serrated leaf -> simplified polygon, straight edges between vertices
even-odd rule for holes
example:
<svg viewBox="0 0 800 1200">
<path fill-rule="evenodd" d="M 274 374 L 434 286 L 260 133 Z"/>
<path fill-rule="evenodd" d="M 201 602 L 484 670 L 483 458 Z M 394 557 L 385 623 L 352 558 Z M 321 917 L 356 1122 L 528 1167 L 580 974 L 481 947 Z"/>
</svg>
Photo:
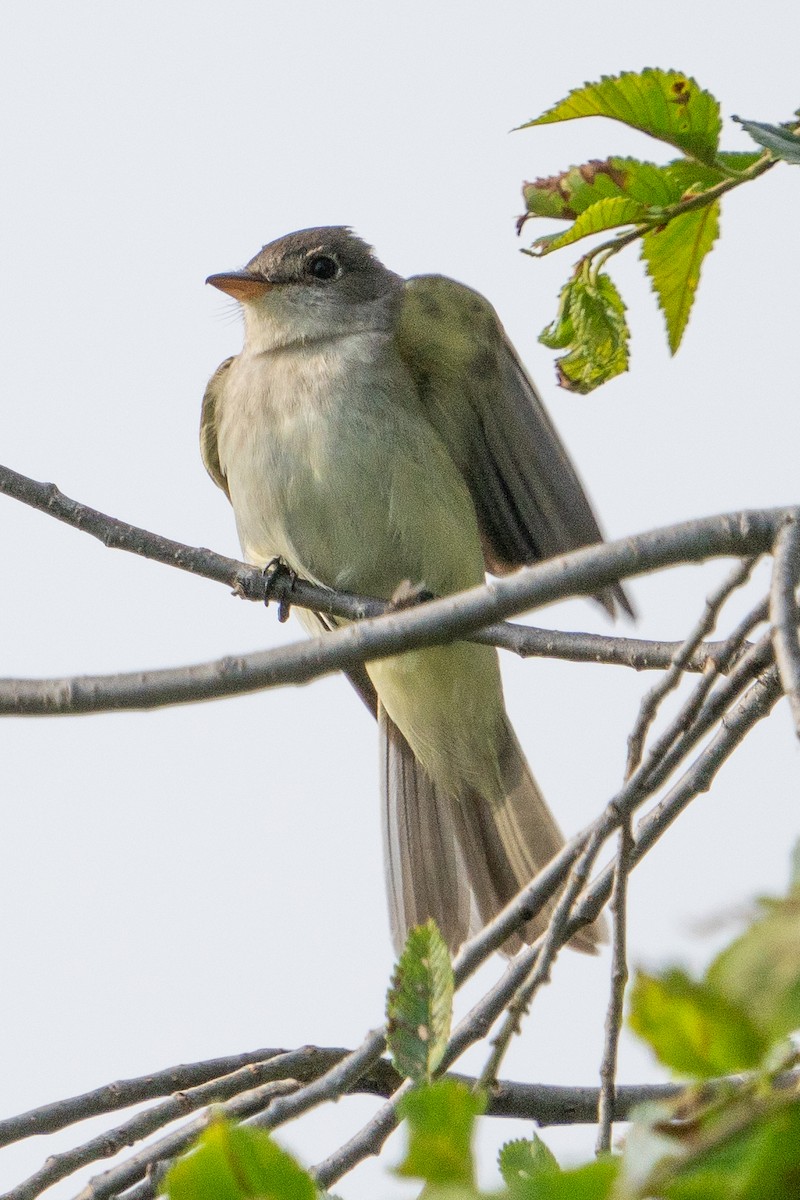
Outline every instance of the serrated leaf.
<svg viewBox="0 0 800 1200">
<path fill-rule="evenodd" d="M 514 1200 L 607 1200 L 616 1193 L 614 1189 L 620 1170 L 620 1159 L 609 1156 L 576 1168 L 555 1172 L 544 1172 L 528 1180 L 524 1180 L 510 1192 Z"/>
<path fill-rule="evenodd" d="M 794 165 L 800 165 L 800 137 L 790 130 L 782 126 L 749 121 L 734 117 L 751 137 L 760 145 L 767 149 L 777 158 Z"/>
<path fill-rule="evenodd" d="M 667 1103 L 641 1105 L 631 1114 L 632 1124 L 626 1139 L 619 1189 L 619 1197 L 658 1197 L 664 1200 L 781 1200 L 796 1193 L 800 1169 L 800 1102 L 785 1093 L 774 1108 L 770 1097 L 731 1089 L 727 1095 L 687 1096 Z"/>
<path fill-rule="evenodd" d="M 642 239 L 642 254 L 667 325 L 668 341 L 672 354 L 677 351 L 687 324 L 700 276 L 703 260 L 711 249 L 719 233 L 719 200 L 676 217 L 663 227 L 648 232 Z"/>
<path fill-rule="evenodd" d="M 638 972 L 632 989 L 629 1022 L 632 1029 L 648 1042 L 660 1061 L 679 1076 L 701 1079 L 753 1069 L 759 1065 L 768 1047 L 767 1042 L 742 1008 L 706 983 L 693 980 L 680 969 L 674 968 L 657 977 Z"/>
<path fill-rule="evenodd" d="M 787 898 L 769 905 L 764 914 L 714 960 L 707 972 L 708 983 L 747 1013 L 752 1022 L 769 1042 L 777 1044 L 800 1027 L 800 894 L 795 890 Z"/>
<path fill-rule="evenodd" d="M 743 1128 L 720 1145 L 703 1150 L 702 1139 L 687 1163 L 681 1164 L 670 1181 L 659 1193 L 669 1200 L 783 1200 L 797 1194 L 800 1177 L 800 1101 L 764 1116 L 755 1109 L 749 1114 L 743 1113 Z"/>
<path fill-rule="evenodd" d="M 557 318 L 551 326 L 542 331 L 538 339 L 552 349 L 569 348 L 569 352 L 556 363 L 560 384 L 569 390 L 585 394 L 628 368 L 628 331 L 625 319 L 625 306 L 609 276 L 601 273 L 594 279 L 585 271 L 569 281 L 562 290 Z"/>
<path fill-rule="evenodd" d="M 465 1084 L 453 1079 L 443 1078 L 431 1084 L 421 1085 L 404 1096 L 398 1106 L 399 1115 L 408 1121 L 409 1133 L 408 1150 L 402 1164 L 396 1168 L 396 1174 L 422 1179 L 433 1185 L 470 1185 L 475 1181 L 471 1146 L 475 1120 L 485 1109 L 486 1099 L 482 1093 L 474 1093 Z"/>
<path fill-rule="evenodd" d="M 635 200 L 622 196 L 605 198 L 592 205 L 580 214 L 569 229 L 559 234 L 539 238 L 533 244 L 532 250 L 542 255 L 571 244 L 585 237 L 606 230 L 640 222 L 647 214 L 647 208 Z"/>
<path fill-rule="evenodd" d="M 558 1161 L 550 1150 L 538 1135 L 534 1134 L 533 1139 L 519 1139 L 505 1143 L 499 1152 L 498 1163 L 501 1174 L 505 1182 L 515 1195 L 518 1185 L 546 1173 L 559 1172 L 560 1168 Z"/>
<path fill-rule="evenodd" d="M 202 1133 L 192 1153 L 178 1161 L 167 1174 L 162 1187 L 169 1200 L 308 1200 L 315 1200 L 317 1193 L 313 1180 L 294 1159 L 274 1142 L 268 1133 L 217 1119 Z"/>
<path fill-rule="evenodd" d="M 604 76 L 598 81 L 573 90 L 566 98 L 537 118 L 525 123 L 522 128 L 595 115 L 612 118 L 668 143 L 704 162 L 713 163 L 716 155 L 721 127 L 719 104 L 709 92 L 701 89 L 694 79 L 680 72 L 647 68 L 640 73 L 626 72 L 616 76 Z"/>
<path fill-rule="evenodd" d="M 681 190 L 671 177 L 667 167 L 631 158 L 612 157 L 602 161 L 597 160 L 578 166 L 573 166 L 561 174 L 528 182 L 523 185 L 523 194 L 530 216 L 548 217 L 573 220 L 598 201 L 614 197 L 627 197 L 647 206 L 665 207 L 680 199 Z"/>
<path fill-rule="evenodd" d="M 415 1081 L 430 1080 L 443 1058 L 450 1032 L 454 983 L 451 962 L 447 947 L 434 921 L 430 919 L 425 925 L 415 927 L 410 931 L 387 995 L 387 1042 L 398 1072 Z"/>
</svg>

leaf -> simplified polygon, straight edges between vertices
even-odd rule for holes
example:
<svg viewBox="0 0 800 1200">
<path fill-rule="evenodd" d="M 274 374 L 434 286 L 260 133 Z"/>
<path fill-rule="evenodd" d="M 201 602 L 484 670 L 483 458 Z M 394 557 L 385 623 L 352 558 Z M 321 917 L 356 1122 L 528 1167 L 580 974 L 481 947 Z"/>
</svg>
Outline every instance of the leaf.
<svg viewBox="0 0 800 1200">
<path fill-rule="evenodd" d="M 556 364 L 561 387 L 584 394 L 628 369 L 628 330 L 624 315 L 625 307 L 616 288 L 608 275 L 601 273 L 595 279 L 585 270 L 566 284 L 561 293 L 557 318 L 551 326 L 542 331 L 538 339 L 552 349 L 569 349 L 569 353 L 558 360 Z"/>
<path fill-rule="evenodd" d="M 719 232 L 719 200 L 676 217 L 665 226 L 649 232 L 642 238 L 642 255 L 666 321 L 670 350 L 674 354 L 679 346 L 687 323 L 698 284 L 703 260 L 714 244 Z"/>
<path fill-rule="evenodd" d="M 561 1171 L 556 1158 L 543 1141 L 535 1133 L 532 1139 L 517 1139 L 504 1144 L 499 1153 L 498 1163 L 501 1174 L 508 1187 L 516 1194 L 517 1187 L 522 1182 L 537 1178 L 542 1174 Z"/>
<path fill-rule="evenodd" d="M 708 1078 L 723 1074 L 749 1070 L 758 1066 L 767 1048 L 767 1043 L 746 1012 L 707 983 L 694 981 L 680 969 L 674 968 L 657 977 L 637 972 L 631 994 L 630 1027 L 649 1043 L 659 1060 L 677 1074 L 694 1078 Z"/>
<path fill-rule="evenodd" d="M 574 223 L 565 232 L 540 238 L 533 243 L 532 250 L 542 255 L 570 244 L 592 234 L 616 227 L 633 224 L 642 220 L 647 214 L 647 208 L 638 202 L 629 198 L 620 196 L 606 198 L 592 205 L 578 216 Z"/>
<path fill-rule="evenodd" d="M 780 1200 L 796 1194 L 800 1172 L 800 1101 L 787 1092 L 758 1093 L 731 1090 L 726 1097 L 712 1094 L 699 1101 L 700 1092 L 667 1102 L 641 1105 L 632 1114 L 632 1124 L 626 1140 L 619 1187 L 619 1197 L 658 1197 L 664 1200 Z"/>
<path fill-rule="evenodd" d="M 709 92 L 701 89 L 694 79 L 680 72 L 647 68 L 640 73 L 626 72 L 616 76 L 604 76 L 598 81 L 573 90 L 566 98 L 540 116 L 519 127 L 523 128 L 594 115 L 610 117 L 677 147 L 700 161 L 712 164 L 716 156 L 721 126 L 719 103 Z"/>
<path fill-rule="evenodd" d="M 713 961 L 707 972 L 707 982 L 731 1002 L 741 1007 L 767 1040 L 775 1045 L 800 1027 L 800 893 L 796 890 L 783 900 L 770 903 L 763 915 Z"/>
<path fill-rule="evenodd" d="M 558 175 L 542 178 L 523 184 L 523 194 L 529 215 L 573 220 L 592 205 L 603 199 L 625 196 L 645 204 L 664 206 L 680 198 L 664 167 L 630 158 L 614 157 L 602 161 L 594 160 L 579 166 L 573 166 Z"/>
<path fill-rule="evenodd" d="M 193 1152 L 178 1161 L 171 1169 L 164 1180 L 163 1189 L 169 1200 L 247 1200 L 252 1197 L 261 1200 L 315 1200 L 317 1193 L 314 1182 L 292 1157 L 277 1145 L 268 1133 L 221 1120 L 214 1120 L 201 1135 Z"/>
<path fill-rule="evenodd" d="M 543 1172 L 522 1183 L 510 1193 L 515 1200 L 607 1200 L 615 1194 L 614 1186 L 619 1174 L 621 1159 L 609 1156 L 576 1168 L 560 1171 Z"/>
<path fill-rule="evenodd" d="M 744 1122 L 744 1127 L 729 1139 L 721 1140 L 719 1145 L 705 1148 L 702 1138 L 687 1162 L 679 1166 L 670 1182 L 658 1192 L 669 1200 L 782 1200 L 797 1195 L 800 1182 L 800 1102 L 796 1101 L 781 1110 L 762 1115 L 750 1105 L 750 1120 Z M 715 1132 L 713 1126 L 709 1133 L 712 1140 Z"/>
<path fill-rule="evenodd" d="M 767 149 L 777 158 L 794 165 L 800 165 L 800 137 L 789 129 L 782 126 L 749 121 L 733 117 L 757 143 Z"/>
<path fill-rule="evenodd" d="M 387 1043 L 398 1071 L 414 1081 L 429 1080 L 442 1060 L 450 1033 L 454 983 L 451 963 L 447 947 L 434 921 L 430 919 L 425 925 L 417 926 L 410 931 L 387 996 Z"/>
<path fill-rule="evenodd" d="M 475 1118 L 485 1110 L 486 1099 L 483 1094 L 472 1092 L 465 1084 L 453 1079 L 443 1078 L 431 1084 L 421 1085 L 404 1096 L 398 1106 L 399 1114 L 409 1122 L 409 1140 L 406 1158 L 396 1169 L 396 1174 L 422 1179 L 434 1185 L 470 1185 L 475 1181 L 471 1145 Z"/>
</svg>

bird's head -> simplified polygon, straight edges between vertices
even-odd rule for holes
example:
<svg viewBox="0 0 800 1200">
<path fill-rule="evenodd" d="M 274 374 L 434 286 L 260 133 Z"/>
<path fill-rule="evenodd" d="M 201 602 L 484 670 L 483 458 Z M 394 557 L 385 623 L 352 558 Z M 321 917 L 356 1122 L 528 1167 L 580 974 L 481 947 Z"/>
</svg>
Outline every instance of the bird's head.
<svg viewBox="0 0 800 1200">
<path fill-rule="evenodd" d="M 268 244 L 240 270 L 210 275 L 206 282 L 231 296 L 243 306 L 247 341 L 260 351 L 337 336 L 348 333 L 390 327 L 394 308 L 393 299 L 399 295 L 402 280 L 382 265 L 369 246 L 346 227 L 323 227 L 297 231 Z"/>
</svg>

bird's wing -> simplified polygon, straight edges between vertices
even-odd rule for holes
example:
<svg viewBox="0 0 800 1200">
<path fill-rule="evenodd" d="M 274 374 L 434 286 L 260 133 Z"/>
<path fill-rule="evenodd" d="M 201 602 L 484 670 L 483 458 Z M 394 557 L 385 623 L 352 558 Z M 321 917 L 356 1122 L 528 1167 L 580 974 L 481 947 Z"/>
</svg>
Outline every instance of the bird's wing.
<svg viewBox="0 0 800 1200">
<path fill-rule="evenodd" d="M 417 276 L 406 281 L 397 327 L 396 346 L 413 378 L 430 419 L 462 473 L 476 509 L 487 570 L 501 576 L 521 566 L 603 540 L 601 532 L 581 482 L 533 384 L 512 347 L 492 306 L 478 293 L 444 276 Z M 597 598 L 612 615 L 618 606 L 632 615 L 631 605 L 621 586 L 605 589 Z"/>
<path fill-rule="evenodd" d="M 200 430 L 200 446 L 202 459 L 208 473 L 214 482 L 229 496 L 227 481 L 220 466 L 217 429 L 217 407 L 225 382 L 228 369 L 234 360 L 232 356 L 222 362 L 210 379 L 205 391 L 202 404 Z"/>
</svg>

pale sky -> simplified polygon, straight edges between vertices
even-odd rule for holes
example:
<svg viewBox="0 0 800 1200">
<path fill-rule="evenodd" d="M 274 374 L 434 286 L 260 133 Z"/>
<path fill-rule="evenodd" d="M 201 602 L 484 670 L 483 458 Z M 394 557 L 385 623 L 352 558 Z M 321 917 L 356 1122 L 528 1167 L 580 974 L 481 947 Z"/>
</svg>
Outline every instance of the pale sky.
<svg viewBox="0 0 800 1200">
<path fill-rule="evenodd" d="M 0 81 L 3 97 L 3 461 L 97 508 L 188 543 L 238 555 L 232 511 L 202 470 L 197 445 L 200 396 L 218 362 L 241 347 L 235 309 L 202 282 L 209 273 L 239 267 L 267 241 L 305 225 L 350 223 L 398 273 L 444 272 L 481 290 L 493 301 L 572 451 L 610 537 L 722 511 L 797 502 L 797 171 L 783 167 L 724 201 L 721 241 L 708 259 L 683 349 L 671 360 L 657 308 L 634 252 L 613 264 L 633 329 L 631 373 L 586 399 L 556 388 L 552 353 L 536 342 L 573 260 L 569 250 L 540 263 L 519 254 L 520 182 L 615 152 L 665 160 L 661 146 L 610 122 L 586 121 L 509 134 L 587 79 L 648 66 L 684 69 L 721 99 L 728 149 L 751 145 L 729 116 L 786 121 L 800 102 L 796 89 L 800 9 L 776 0 L 723 6 L 676 0 L 668 10 L 640 4 L 438 3 L 143 2 L 24 5 L 6 14 Z M 6 721 L 2 729 L 1 960 L 6 981 L 0 1035 L 0 1109 L 5 1116 L 118 1078 L 258 1046 L 353 1045 L 380 1022 L 392 961 L 383 891 L 375 728 L 344 681 L 332 678 L 301 688 L 146 714 Z M 4 623 L 0 675 L 37 676 L 118 671 L 200 661 L 299 638 L 300 630 L 215 585 L 119 552 L 0 497 Z M 783 702 L 638 869 L 631 884 L 631 962 L 706 961 L 730 930 L 709 935 L 700 925 L 784 884 L 799 824 L 797 743 Z M 651 674 L 503 657 L 509 711 L 544 792 L 569 834 L 587 824 L 622 781 L 626 737 Z M 558 1083 L 595 1083 L 610 963 L 565 952 L 504 1068 L 506 1077 Z M 634 583 L 639 635 L 675 639 L 686 633 L 723 568 L 712 564 Z M 323 1157 L 360 1126 L 376 1105 L 366 1097 L 321 1110 L 279 1135 L 308 1164 Z M 0 1188 L 10 1187 L 88 1127 L 0 1155 Z M 371 1162 L 336 1187 L 346 1199 L 415 1193 Z M 601 611 L 576 600 L 531 618 L 562 629 L 612 630 Z M 662 1078 L 648 1054 L 625 1035 L 620 1058 L 623 1082 Z M 545 1140 L 566 1162 L 591 1153 L 594 1130 L 545 1131 Z M 530 1126 L 486 1121 L 482 1134 L 482 1181 L 494 1180 L 493 1147 Z M 465 992 L 473 1001 L 504 969 L 496 957 Z M 396 1137 L 382 1161 L 399 1160 Z"/>
</svg>

